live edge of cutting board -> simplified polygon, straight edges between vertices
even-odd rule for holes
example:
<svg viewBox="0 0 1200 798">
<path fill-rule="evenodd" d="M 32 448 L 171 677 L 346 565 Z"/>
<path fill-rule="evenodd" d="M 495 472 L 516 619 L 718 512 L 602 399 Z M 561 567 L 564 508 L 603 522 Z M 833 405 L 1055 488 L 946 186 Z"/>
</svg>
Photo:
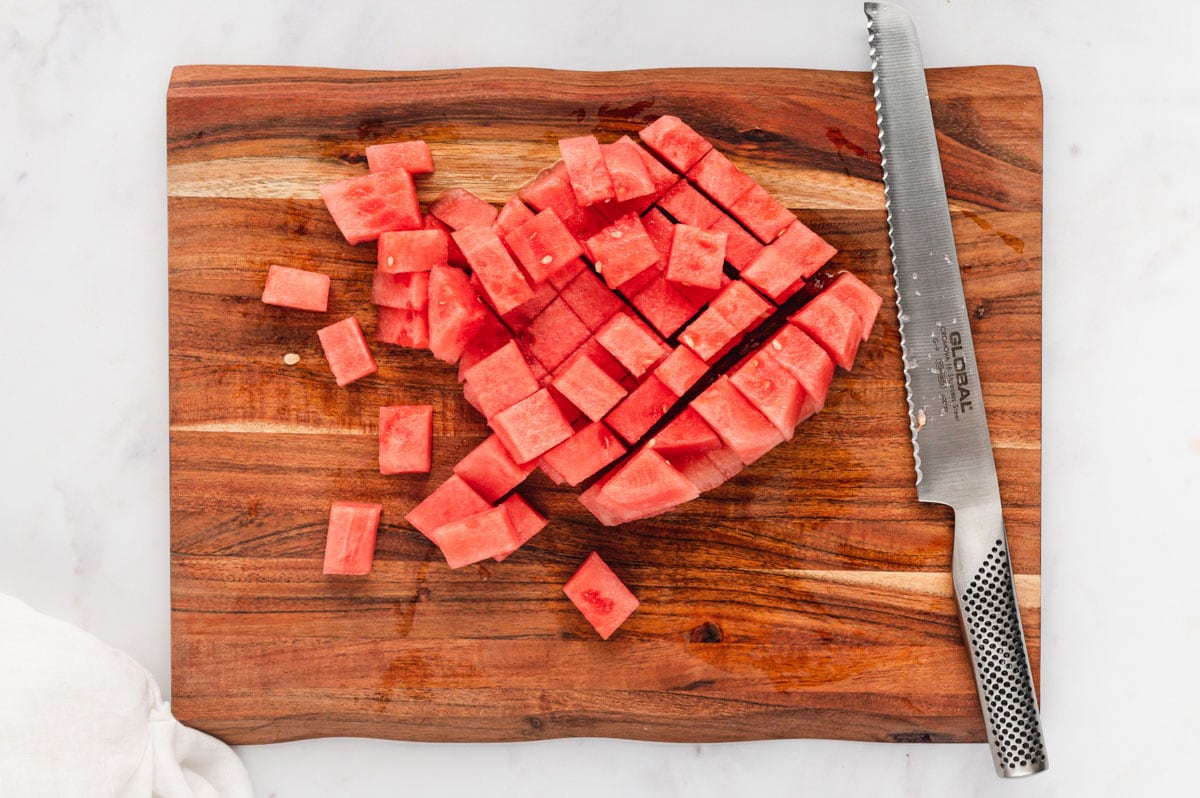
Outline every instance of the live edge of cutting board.
<svg viewBox="0 0 1200 798">
<path fill-rule="evenodd" d="M 477 741 L 589 736 L 685 741 L 810 737 L 889 741 L 982 741 L 982 720 L 953 601 L 949 570 L 952 525 L 949 510 L 916 502 L 869 74 L 777 69 L 694 69 L 599 73 L 496 69 L 393 73 L 287 68 L 198 66 L 175 69 L 167 98 L 170 328 L 172 707 L 179 720 L 234 743 L 262 743 L 318 736 Z M 363 172 L 367 144 L 421 136 L 432 146 L 438 172 L 417 182 L 423 203 L 450 186 L 463 186 L 498 204 L 557 156 L 557 138 L 592 133 L 609 141 L 666 112 L 686 119 L 840 250 L 836 260 L 886 297 L 879 321 L 852 374 L 838 373 L 824 411 L 738 478 L 663 517 L 614 529 L 603 528 L 564 490 L 535 475 L 521 492 L 552 520 L 548 528 L 509 560 L 452 571 L 403 517 L 488 430 L 462 399 L 454 370 L 424 353 L 376 345 L 380 372 L 347 388 L 335 387 L 314 330 L 353 313 L 372 334 L 369 288 L 375 248 L 344 243 L 317 197 L 319 183 Z M 1041 92 L 1035 70 L 1019 66 L 929 70 L 929 87 L 991 428 L 1021 609 L 1035 675 L 1040 671 Z M 434 468 L 429 476 L 381 477 L 376 462 L 377 407 L 400 402 L 435 405 Z M 374 569 L 366 579 L 321 576 L 325 529 L 331 500 L 379 501 L 385 508 Z M 600 641 L 560 589 L 590 550 L 597 550 L 638 595 L 642 605 L 611 640 Z M 313 269 L 334 277 L 328 314 L 282 310 L 259 302 L 270 263 Z"/>
</svg>

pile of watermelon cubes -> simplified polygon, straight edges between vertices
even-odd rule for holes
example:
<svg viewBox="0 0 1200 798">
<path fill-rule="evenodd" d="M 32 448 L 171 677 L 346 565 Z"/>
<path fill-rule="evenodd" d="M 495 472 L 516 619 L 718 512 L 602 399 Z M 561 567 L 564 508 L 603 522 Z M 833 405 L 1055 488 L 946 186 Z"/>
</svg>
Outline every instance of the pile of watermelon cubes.
<svg viewBox="0 0 1200 798">
<path fill-rule="evenodd" d="M 657 515 L 720 485 L 788 438 L 799 424 L 822 408 L 836 366 L 851 369 L 860 343 L 867 340 L 883 300 L 851 273 L 840 273 L 798 309 L 781 310 L 837 252 L 685 122 L 664 115 L 638 132 L 644 147 L 627 136 L 606 144 L 589 135 L 559 141 L 562 159 L 537 175 L 500 209 L 462 189 L 447 190 L 422 215 L 413 176 L 433 172 L 432 151 L 420 140 L 367 147 L 369 173 L 322 186 L 320 195 L 349 243 L 377 242 L 378 257 L 372 291 L 376 343 L 429 349 L 434 357 L 456 365 L 465 396 L 494 433 L 456 465 L 451 476 L 406 515 L 406 520 L 439 547 L 451 568 L 508 556 L 548 524 L 515 490 L 537 468 L 558 485 L 584 486 L 579 500 L 604 525 L 617 525 Z M 563 590 L 605 639 L 637 607 L 637 599 L 593 551 Z M 389 407 L 380 409 L 380 469 L 387 475 L 429 471 L 432 407 Z M 380 506 L 336 502 L 331 515 L 325 573 L 367 573 L 373 554 Z M 375 362 L 358 322 L 352 316 L 318 331 L 338 386 L 375 372 Z M 263 302 L 324 312 L 330 283 L 323 275 L 273 265 Z M 757 347 L 731 355 L 760 324 L 794 310 L 774 334 Z"/>
</svg>

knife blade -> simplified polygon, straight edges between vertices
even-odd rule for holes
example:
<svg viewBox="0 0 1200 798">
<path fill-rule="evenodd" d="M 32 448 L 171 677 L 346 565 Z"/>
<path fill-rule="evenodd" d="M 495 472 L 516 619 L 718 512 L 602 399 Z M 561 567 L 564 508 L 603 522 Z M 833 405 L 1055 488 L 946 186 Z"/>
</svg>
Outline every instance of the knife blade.
<svg viewBox="0 0 1200 798">
<path fill-rule="evenodd" d="M 995 466 L 919 44 L 912 20 L 902 8 L 885 2 L 865 2 L 866 11 L 903 359 L 919 501 L 948 505 L 954 509 L 953 583 L 995 767 L 1000 777 L 1022 776 L 1042 772 L 1048 765 L 1038 706 L 1015 593 Z"/>
</svg>

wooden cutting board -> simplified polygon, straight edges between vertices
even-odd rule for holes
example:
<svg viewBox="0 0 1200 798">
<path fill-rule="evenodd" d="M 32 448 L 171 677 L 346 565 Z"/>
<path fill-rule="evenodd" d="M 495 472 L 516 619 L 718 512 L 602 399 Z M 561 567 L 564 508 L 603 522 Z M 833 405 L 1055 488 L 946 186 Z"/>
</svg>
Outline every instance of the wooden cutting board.
<svg viewBox="0 0 1200 798">
<path fill-rule="evenodd" d="M 917 501 L 900 359 L 870 75 L 779 69 L 706 69 L 589 73 L 510 69 L 393 73 L 257 67 L 179 67 L 167 97 L 168 142 L 173 710 L 180 720 L 237 744 L 337 735 L 468 742 L 590 735 L 681 741 L 808 737 L 890 741 L 981 741 L 984 729 L 950 587 L 951 513 Z M 886 297 L 878 325 L 852 374 L 838 373 L 824 411 L 738 478 L 665 516 L 615 529 L 603 528 L 574 499 L 536 473 L 521 491 L 553 521 L 509 561 L 452 570 L 402 518 L 488 430 L 462 399 L 454 370 L 425 353 L 378 346 L 379 373 L 343 389 L 335 386 L 314 331 L 352 313 L 372 332 L 368 297 L 375 247 L 346 245 L 318 199 L 319 183 L 363 172 L 366 144 L 421 136 L 433 147 L 438 172 L 418 182 L 423 203 L 457 185 L 498 204 L 557 156 L 557 138 L 592 133 L 608 141 L 666 112 L 686 119 L 840 250 L 835 265 L 855 272 Z M 1041 94 L 1033 68 L 987 67 L 929 71 L 929 85 L 991 426 L 1019 598 L 1036 680 L 1040 662 Z M 598 550 L 641 599 L 641 607 L 611 641 L 600 641 L 560 588 L 590 550 Z M 382 501 L 385 510 L 373 572 L 360 580 L 321 576 L 328 507 L 332 500 Z M 381 477 L 376 466 L 377 407 L 426 402 L 435 406 L 433 470 L 428 476 Z M 324 316 L 264 306 L 259 297 L 271 262 L 317 270 L 333 276 L 330 310 Z"/>
</svg>

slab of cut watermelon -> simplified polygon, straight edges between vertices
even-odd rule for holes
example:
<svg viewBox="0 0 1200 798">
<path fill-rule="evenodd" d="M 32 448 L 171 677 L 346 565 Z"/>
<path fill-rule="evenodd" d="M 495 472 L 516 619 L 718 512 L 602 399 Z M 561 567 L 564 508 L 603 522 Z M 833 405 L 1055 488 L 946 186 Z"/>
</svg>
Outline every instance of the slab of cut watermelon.
<svg viewBox="0 0 1200 798">
<path fill-rule="evenodd" d="M 686 224 L 678 224 L 674 230 L 671 249 L 665 274 L 666 279 L 676 284 L 714 290 L 720 287 L 722 281 L 726 234 L 718 232 L 712 232 Z"/>
<path fill-rule="evenodd" d="M 522 497 L 518 494 L 514 493 L 501 504 L 507 511 L 516 533 L 519 542 L 517 548 L 521 547 L 548 525 L 548 520 L 536 510 Z M 498 562 L 505 560 L 512 552 L 497 553 L 493 558 Z"/>
<path fill-rule="evenodd" d="M 590 331 L 594 332 L 602 327 L 607 321 L 624 308 L 624 304 L 612 291 L 608 289 L 597 275 L 589 269 L 584 269 L 560 292 L 563 300 L 586 326 Z"/>
<path fill-rule="evenodd" d="M 490 418 L 536 392 L 539 385 L 515 341 L 510 341 L 472 366 L 464 375 L 467 383 L 471 385 L 485 417 Z"/>
<path fill-rule="evenodd" d="M 722 153 L 715 149 L 711 149 L 687 173 L 687 178 L 703 192 L 722 207 L 728 209 L 743 195 L 749 191 L 756 185 L 755 181 L 743 172 Z"/>
<path fill-rule="evenodd" d="M 465 189 L 452 188 L 442 194 L 432 202 L 427 213 L 443 222 L 454 232 L 474 227 L 490 228 L 497 221 L 498 211 L 494 206 Z"/>
<path fill-rule="evenodd" d="M 745 465 L 751 464 L 784 440 L 783 436 L 775 426 L 761 413 L 722 375 L 715 382 L 692 401 L 691 405 L 704 419 L 728 447 L 736 453 Z"/>
<path fill-rule="evenodd" d="M 616 196 L 613 181 L 608 171 L 602 150 L 594 135 L 560 139 L 558 143 L 576 200 L 580 206 L 588 206 L 613 200 Z"/>
<path fill-rule="evenodd" d="M 640 147 L 629 136 L 624 136 L 610 144 L 600 145 L 605 165 L 612 181 L 616 200 L 624 202 L 644 197 L 654 193 L 655 185 Z"/>
<path fill-rule="evenodd" d="M 536 358 L 548 372 L 553 370 L 569 356 L 590 337 L 591 332 L 564 300 L 558 298 L 543 310 L 518 337 L 523 347 Z"/>
<path fill-rule="evenodd" d="M 369 575 L 374 556 L 378 526 L 382 509 L 381 504 L 351 502 L 334 502 L 331 507 L 323 565 L 323 575 Z"/>
<path fill-rule="evenodd" d="M 485 296 L 496 312 L 502 316 L 533 298 L 534 293 L 504 244 L 490 227 L 475 226 L 456 230 L 451 237 L 457 243 L 484 290 Z"/>
<path fill-rule="evenodd" d="M 489 419 L 489 423 L 516 463 L 528 463 L 564 441 L 573 434 L 573 430 L 547 389 L 543 388 L 526 398 Z"/>
<path fill-rule="evenodd" d="M 639 135 L 648 147 L 679 172 L 686 173 L 712 149 L 712 145 L 692 128 L 676 116 L 663 115 L 639 131 Z"/>
<path fill-rule="evenodd" d="M 494 503 L 514 489 L 530 475 L 536 466 L 532 462 L 524 465 L 516 463 L 497 436 L 491 435 L 478 445 L 453 467 L 453 471 L 475 490 L 489 503 Z"/>
<path fill-rule="evenodd" d="M 547 208 L 506 234 L 503 239 L 534 283 L 540 283 L 569 265 L 583 254 L 583 248 L 555 212 Z"/>
<path fill-rule="evenodd" d="M 364 149 L 370 172 L 379 172 L 400 169 L 412 175 L 427 174 L 434 172 L 434 164 L 431 150 L 428 144 L 422 140 L 401 141 L 377 145 L 369 145 Z"/>
<path fill-rule="evenodd" d="M 308 311 L 323 312 L 327 310 L 330 281 L 330 277 L 320 273 L 272 264 L 269 268 L 261 300 L 266 304 Z"/>
<path fill-rule="evenodd" d="M 451 569 L 456 569 L 487 559 L 510 554 L 522 544 L 506 507 L 498 506 L 446 524 L 433 531 L 431 538 L 438 546 Z"/>
<path fill-rule="evenodd" d="M 430 272 L 418 272 L 390 274 L 377 269 L 374 273 L 371 294 L 371 302 L 376 305 L 403 310 L 424 311 L 428 305 Z"/>
<path fill-rule="evenodd" d="M 344 386 L 376 372 L 377 367 L 356 317 L 350 317 L 334 324 L 318 330 L 318 336 L 338 386 Z"/>
<path fill-rule="evenodd" d="M 616 314 L 595 335 L 596 340 L 634 377 L 638 378 L 658 364 L 670 352 L 670 348 L 647 327 L 637 322 L 627 314 Z"/>
<path fill-rule="evenodd" d="M 429 348 L 428 322 L 425 310 L 413 310 L 399 309 L 383 306 L 376 306 L 376 314 L 375 341 L 412 348 Z"/>
<path fill-rule="evenodd" d="M 855 311 L 863 325 L 862 341 L 867 342 L 884 299 L 852 273 L 843 272 L 829 285 L 824 289 L 823 293 L 837 298 Z"/>
<path fill-rule="evenodd" d="M 433 407 L 429 405 L 411 406 L 384 406 L 379 408 L 379 465 L 381 473 L 387 475 L 414 473 L 428 473 L 431 465 Z"/>
<path fill-rule="evenodd" d="M 434 267 L 429 274 L 428 291 L 428 316 L 430 348 L 435 357 L 446 362 L 453 363 L 460 358 L 467 344 L 486 323 L 488 316 L 487 308 L 483 305 L 465 273 L 458 269 L 450 267 Z"/>
<path fill-rule="evenodd" d="M 414 183 L 411 176 L 403 170 L 366 174 L 321 185 L 319 190 L 322 198 L 333 219 L 347 241 L 352 244 L 376 240 L 382 232 L 421 229 L 423 225 Z"/>
<path fill-rule="evenodd" d="M 639 601 L 594 550 L 589 555 L 564 586 L 564 592 L 598 634 L 605 640 L 610 638 L 639 605 Z"/>
<path fill-rule="evenodd" d="M 654 375 L 676 395 L 682 396 L 707 373 L 708 367 L 706 363 L 690 349 L 685 346 L 678 346 L 655 368 Z"/>
<path fill-rule="evenodd" d="M 607 373 L 586 353 L 573 360 L 563 371 L 553 378 L 552 385 L 561 394 L 592 421 L 598 421 L 606 415 L 628 394 L 625 388 L 615 379 Z"/>
<path fill-rule="evenodd" d="M 795 428 L 801 419 L 804 391 L 794 377 L 770 356 L 767 351 L 760 350 L 747 356 L 729 374 L 729 382 L 745 397 L 776 427 L 787 441 L 793 437 Z"/>
<path fill-rule="evenodd" d="M 490 504 L 486 501 L 457 474 L 453 474 L 405 516 L 409 524 L 436 543 L 433 533 L 439 528 L 447 524 L 490 509 Z"/>
<path fill-rule="evenodd" d="M 821 410 L 834 374 L 835 365 L 824 349 L 798 327 L 788 324 L 782 327 L 763 348 L 768 348 L 772 357 L 797 380 L 804 392 L 804 397 L 800 412 L 801 418 L 805 418 Z"/>
<path fill-rule="evenodd" d="M 857 312 L 835 296 L 822 293 L 790 317 L 789 321 L 798 327 L 824 348 L 833 360 L 844 369 L 851 370 L 862 337 L 862 321 Z"/>
<path fill-rule="evenodd" d="M 586 247 L 596 271 L 610 288 L 617 289 L 658 262 L 658 252 L 637 215 L 630 214 L 619 218 L 586 241 Z"/>
<path fill-rule="evenodd" d="M 658 420 L 662 418 L 679 397 L 652 374 L 646 377 L 624 400 L 605 417 L 605 422 L 630 444 L 637 443 Z"/>
<path fill-rule="evenodd" d="M 622 456 L 627 449 L 603 422 L 593 422 L 576 432 L 567 440 L 542 455 L 542 461 L 568 485 L 576 486 Z"/>
<path fill-rule="evenodd" d="M 387 273 L 427 272 L 437 265 L 444 266 L 448 265 L 448 247 L 449 237 L 444 231 L 436 229 L 423 230 L 389 231 L 380 234 L 378 242 L 377 264 L 380 271 Z"/>
</svg>

